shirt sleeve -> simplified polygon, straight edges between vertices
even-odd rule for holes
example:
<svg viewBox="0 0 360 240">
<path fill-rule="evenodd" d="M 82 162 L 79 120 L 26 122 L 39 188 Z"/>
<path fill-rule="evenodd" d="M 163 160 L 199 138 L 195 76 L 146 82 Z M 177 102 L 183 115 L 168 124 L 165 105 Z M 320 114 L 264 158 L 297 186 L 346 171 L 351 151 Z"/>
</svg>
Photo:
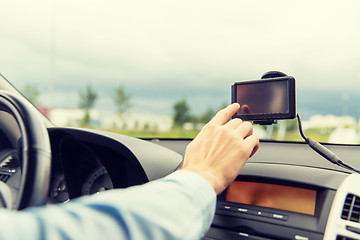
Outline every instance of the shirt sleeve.
<svg viewBox="0 0 360 240">
<path fill-rule="evenodd" d="M 190 171 L 179 170 L 166 177 L 146 184 L 125 189 L 117 189 L 90 196 L 80 198 L 66 204 L 52 205 L 35 208 L 30 208 L 23 211 L 16 211 L 0 210 L 3 220 L 0 224 L 0 239 L 110 239 L 158 239 L 200 239 L 208 230 L 215 213 L 216 195 L 212 187 L 204 178 Z"/>
</svg>

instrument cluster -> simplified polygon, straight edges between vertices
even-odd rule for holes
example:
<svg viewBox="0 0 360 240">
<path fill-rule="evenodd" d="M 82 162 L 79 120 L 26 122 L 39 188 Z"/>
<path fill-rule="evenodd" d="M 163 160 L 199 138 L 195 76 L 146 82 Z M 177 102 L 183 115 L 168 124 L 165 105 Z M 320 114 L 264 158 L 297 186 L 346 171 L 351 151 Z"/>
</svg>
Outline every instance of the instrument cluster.
<svg viewBox="0 0 360 240">
<path fill-rule="evenodd" d="M 110 177 L 106 169 L 102 166 L 98 166 L 98 167 L 94 169 L 90 173 L 82 183 L 81 190 L 81 196 L 88 195 L 97 194 L 103 191 L 109 190 L 114 188 Z M 63 173 L 57 173 L 53 178 L 50 188 L 49 197 L 49 203 L 65 203 L 70 201 L 67 183 L 65 177 Z"/>
</svg>

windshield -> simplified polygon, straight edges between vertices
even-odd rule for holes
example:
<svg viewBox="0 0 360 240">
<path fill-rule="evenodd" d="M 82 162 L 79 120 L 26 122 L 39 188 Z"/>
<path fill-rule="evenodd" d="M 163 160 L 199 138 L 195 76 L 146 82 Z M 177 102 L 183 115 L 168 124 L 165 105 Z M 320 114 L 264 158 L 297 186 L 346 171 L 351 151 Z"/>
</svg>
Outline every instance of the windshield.
<svg viewBox="0 0 360 240">
<path fill-rule="evenodd" d="M 55 125 L 66 126 L 99 128 L 138 137 L 153 138 L 192 138 L 217 110 L 230 103 L 230 89 L 234 82 L 259 79 L 263 73 L 272 70 L 281 71 L 296 78 L 297 111 L 302 118 L 305 135 L 322 142 L 347 143 L 359 144 L 360 61 L 359 1 L 290 1 L 286 0 L 222 1 L 201 0 L 189 1 L 146 0 L 124 1 L 69 1 L 24 1 L 3 1 L 0 27 L 1 73 L 38 107 Z M 301 141 L 295 120 L 285 120 L 268 127 L 254 126 L 259 138 L 286 141 Z"/>
</svg>

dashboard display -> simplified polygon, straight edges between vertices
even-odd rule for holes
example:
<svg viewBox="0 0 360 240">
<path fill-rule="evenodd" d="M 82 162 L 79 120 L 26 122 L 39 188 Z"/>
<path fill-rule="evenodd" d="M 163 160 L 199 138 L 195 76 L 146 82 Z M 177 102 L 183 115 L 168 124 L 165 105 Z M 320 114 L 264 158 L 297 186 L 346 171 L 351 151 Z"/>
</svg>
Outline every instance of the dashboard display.
<svg viewBox="0 0 360 240">
<path fill-rule="evenodd" d="M 88 177 L 83 184 L 82 191 L 82 195 L 87 195 L 94 194 L 114 188 L 110 177 L 108 173 L 104 167 L 100 166 L 91 173 Z"/>
<path fill-rule="evenodd" d="M 271 184 L 263 183 L 239 181 L 235 181 L 228 187 L 225 198 L 226 201 L 246 204 L 279 209 L 306 214 L 314 215 L 316 199 L 316 191 L 312 190 L 295 187 Z"/>
</svg>

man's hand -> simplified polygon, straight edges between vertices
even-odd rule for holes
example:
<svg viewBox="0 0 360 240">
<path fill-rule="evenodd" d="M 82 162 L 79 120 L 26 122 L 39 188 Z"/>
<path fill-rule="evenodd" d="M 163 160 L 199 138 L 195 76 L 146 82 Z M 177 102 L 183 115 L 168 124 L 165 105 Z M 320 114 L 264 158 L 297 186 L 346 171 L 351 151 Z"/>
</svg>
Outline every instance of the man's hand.
<svg viewBox="0 0 360 240">
<path fill-rule="evenodd" d="M 259 147 L 259 140 L 257 136 L 253 135 L 253 129 L 251 123 L 245 122 L 238 118 L 228 121 L 240 108 L 239 104 L 235 103 L 219 111 L 202 129 L 198 135 L 188 146 L 186 150 L 184 161 L 182 169 L 192 171 L 202 176 L 209 181 L 218 195 L 231 183 L 232 183 L 248 159 L 256 152 Z"/>
</svg>

